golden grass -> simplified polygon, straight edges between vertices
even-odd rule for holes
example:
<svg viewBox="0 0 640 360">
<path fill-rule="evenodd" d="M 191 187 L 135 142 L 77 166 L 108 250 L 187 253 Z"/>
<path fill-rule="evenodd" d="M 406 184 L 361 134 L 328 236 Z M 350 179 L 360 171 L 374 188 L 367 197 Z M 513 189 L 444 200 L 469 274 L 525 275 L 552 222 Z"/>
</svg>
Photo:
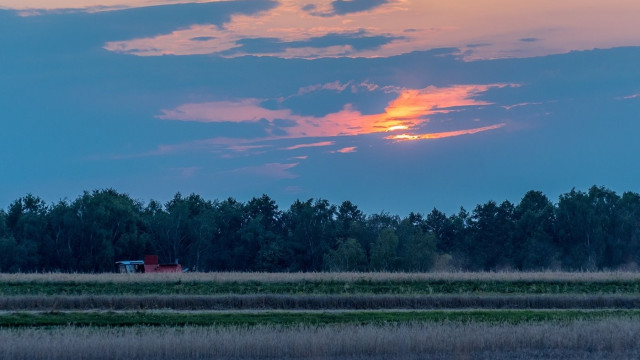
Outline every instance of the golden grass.
<svg viewBox="0 0 640 360">
<path fill-rule="evenodd" d="M 640 272 L 609 271 L 595 272 L 566 272 L 550 271 L 548 272 L 443 272 L 421 273 L 360 273 L 354 272 L 332 273 L 327 272 L 317 273 L 277 273 L 243 272 L 180 273 L 144 274 L 122 274 L 112 273 L 94 274 L 56 273 L 0 274 L 0 283 L 35 282 L 66 282 L 70 283 L 95 282 L 108 282 L 127 283 L 150 282 L 259 282 L 270 283 L 281 282 L 326 281 L 348 282 L 363 281 L 382 282 L 391 281 L 548 281 L 581 282 L 636 281 L 640 281 Z"/>
</svg>

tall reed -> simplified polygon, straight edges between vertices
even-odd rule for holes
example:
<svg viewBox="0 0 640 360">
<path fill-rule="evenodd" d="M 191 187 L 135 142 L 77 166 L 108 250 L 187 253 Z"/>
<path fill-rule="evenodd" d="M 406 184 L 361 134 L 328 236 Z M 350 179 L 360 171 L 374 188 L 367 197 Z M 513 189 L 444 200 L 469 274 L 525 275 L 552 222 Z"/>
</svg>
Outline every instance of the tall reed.
<svg viewBox="0 0 640 360">
<path fill-rule="evenodd" d="M 579 321 L 561 324 L 553 323 L 522 324 L 518 325 L 502 324 L 454 323 L 374 326 L 276 327 L 197 328 L 193 327 L 165 328 L 112 328 L 108 329 L 72 328 L 0 330 L 0 359 L 48 359 L 52 360 L 75 359 L 279 359 L 409 359 L 427 358 L 492 359 L 510 358 L 527 359 L 532 358 L 631 359 L 640 357 L 640 323 L 634 320 L 609 319 L 598 321 Z"/>
</svg>

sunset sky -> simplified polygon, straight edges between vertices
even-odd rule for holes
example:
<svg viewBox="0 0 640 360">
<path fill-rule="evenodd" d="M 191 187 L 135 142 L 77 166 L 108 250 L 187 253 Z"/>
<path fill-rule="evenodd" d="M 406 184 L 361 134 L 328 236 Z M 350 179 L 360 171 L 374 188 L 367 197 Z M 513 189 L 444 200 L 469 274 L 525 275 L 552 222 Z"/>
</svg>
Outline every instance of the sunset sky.
<svg viewBox="0 0 640 360">
<path fill-rule="evenodd" d="M 242 201 L 267 193 L 285 209 L 295 199 L 324 198 L 334 203 L 349 199 L 369 214 L 384 211 L 405 216 L 409 211 L 428 212 L 434 207 L 449 213 L 491 200 L 518 202 L 526 190 L 541 190 L 556 202 L 558 194 L 599 184 L 617 191 L 640 191 L 640 31 L 640 2 L 631 0 L 512 1 L 370 0 L 0 0 L 0 209 L 29 192 L 50 202 L 77 197 L 82 191 L 111 187 L 144 202 L 154 199 L 165 202 L 177 192 L 199 194 L 208 199 L 235 198 Z"/>
</svg>

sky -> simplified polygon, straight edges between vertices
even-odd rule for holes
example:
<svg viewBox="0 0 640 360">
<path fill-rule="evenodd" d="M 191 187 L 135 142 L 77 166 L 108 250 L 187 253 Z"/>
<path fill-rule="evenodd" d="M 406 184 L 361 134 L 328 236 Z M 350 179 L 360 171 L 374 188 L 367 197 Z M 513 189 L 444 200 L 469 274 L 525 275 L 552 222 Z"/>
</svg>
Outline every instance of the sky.
<svg viewBox="0 0 640 360">
<path fill-rule="evenodd" d="M 152 199 L 166 203 L 176 193 L 196 193 L 210 200 L 232 197 L 243 202 L 266 193 L 285 209 L 296 199 L 322 198 L 336 204 L 349 199 L 367 213 L 387 212 L 403 216 L 412 211 L 426 213 L 435 207 L 449 214 L 492 200 L 518 203 L 527 190 L 540 190 L 556 202 L 560 194 L 597 185 L 615 190 L 640 192 L 640 143 L 640 2 L 629 0 L 579 0 L 522 2 L 509 0 L 463 1 L 455 0 L 0 0 L 0 209 L 30 192 L 50 203 L 78 197 L 84 190 L 113 188 L 145 203 Z"/>
</svg>

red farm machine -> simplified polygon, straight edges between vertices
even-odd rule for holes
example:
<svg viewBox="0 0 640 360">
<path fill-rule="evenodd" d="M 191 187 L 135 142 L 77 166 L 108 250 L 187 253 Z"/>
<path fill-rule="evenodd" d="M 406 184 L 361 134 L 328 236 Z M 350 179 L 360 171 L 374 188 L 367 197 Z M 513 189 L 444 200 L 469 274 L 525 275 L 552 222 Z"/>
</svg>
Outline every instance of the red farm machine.
<svg viewBox="0 0 640 360">
<path fill-rule="evenodd" d="M 125 260 L 116 262 L 117 272 L 122 273 L 176 273 L 187 271 L 182 269 L 181 265 L 178 262 L 166 264 L 159 264 L 157 255 L 145 255 L 144 260 Z"/>
</svg>

